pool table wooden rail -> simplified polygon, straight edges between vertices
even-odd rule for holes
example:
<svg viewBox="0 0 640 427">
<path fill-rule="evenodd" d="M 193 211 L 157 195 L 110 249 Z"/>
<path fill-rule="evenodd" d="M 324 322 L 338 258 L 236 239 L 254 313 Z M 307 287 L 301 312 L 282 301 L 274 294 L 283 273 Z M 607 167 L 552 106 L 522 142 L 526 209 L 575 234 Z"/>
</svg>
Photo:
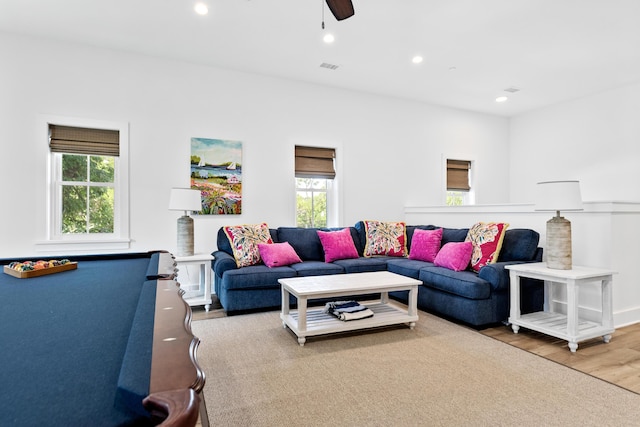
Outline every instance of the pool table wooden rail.
<svg viewBox="0 0 640 427">
<path fill-rule="evenodd" d="M 184 292 L 175 280 L 176 264 L 174 257 L 169 252 L 160 254 L 158 269 L 159 280 L 157 280 L 153 346 L 149 395 L 143 401 L 144 406 L 163 427 L 184 427 L 196 425 L 199 412 L 202 416 L 201 424 L 207 426 L 205 402 L 201 396 L 206 376 L 198 364 L 196 355 L 200 340 L 192 334 L 191 328 L 192 314 L 191 308 L 183 299 Z"/>
<path fill-rule="evenodd" d="M 197 363 L 196 354 L 200 340 L 193 335 L 190 327 L 192 315 L 191 308 L 181 297 L 184 293 L 174 279 L 161 279 L 157 281 L 153 349 L 151 367 L 150 395 L 143 401 L 145 408 L 155 417 L 166 418 L 160 425 L 165 426 L 194 426 L 197 420 L 199 409 L 204 413 L 204 400 L 201 396 L 205 381 L 205 374 Z"/>
</svg>

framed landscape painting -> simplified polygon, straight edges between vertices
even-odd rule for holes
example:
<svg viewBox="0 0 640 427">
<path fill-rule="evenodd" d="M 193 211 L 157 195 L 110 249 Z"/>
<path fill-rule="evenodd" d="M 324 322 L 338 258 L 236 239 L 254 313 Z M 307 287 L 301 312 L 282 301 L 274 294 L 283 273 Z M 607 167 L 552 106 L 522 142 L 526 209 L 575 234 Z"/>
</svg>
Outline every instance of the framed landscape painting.
<svg viewBox="0 0 640 427">
<path fill-rule="evenodd" d="M 202 209 L 199 213 L 205 215 L 241 214 L 242 210 L 242 142 L 216 139 L 191 138 L 191 156 L 190 160 L 191 188 L 200 190 L 202 199 Z"/>
</svg>

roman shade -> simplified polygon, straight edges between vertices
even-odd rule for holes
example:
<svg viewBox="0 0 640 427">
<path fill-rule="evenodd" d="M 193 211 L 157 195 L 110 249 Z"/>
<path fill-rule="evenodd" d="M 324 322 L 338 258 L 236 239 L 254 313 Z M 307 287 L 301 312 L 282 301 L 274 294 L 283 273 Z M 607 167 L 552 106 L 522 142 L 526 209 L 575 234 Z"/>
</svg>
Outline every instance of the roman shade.
<svg viewBox="0 0 640 427">
<path fill-rule="evenodd" d="M 334 166 L 335 149 L 331 148 L 322 148 L 295 146 L 295 176 L 298 178 L 334 179 L 336 174 Z"/>
<path fill-rule="evenodd" d="M 93 129 L 49 124 L 49 146 L 51 152 L 106 156 L 119 156 L 119 130 Z"/>
<path fill-rule="evenodd" d="M 447 159 L 447 191 L 470 191 L 469 180 L 469 172 L 471 165 L 471 161 L 461 160 L 455 160 Z"/>
</svg>

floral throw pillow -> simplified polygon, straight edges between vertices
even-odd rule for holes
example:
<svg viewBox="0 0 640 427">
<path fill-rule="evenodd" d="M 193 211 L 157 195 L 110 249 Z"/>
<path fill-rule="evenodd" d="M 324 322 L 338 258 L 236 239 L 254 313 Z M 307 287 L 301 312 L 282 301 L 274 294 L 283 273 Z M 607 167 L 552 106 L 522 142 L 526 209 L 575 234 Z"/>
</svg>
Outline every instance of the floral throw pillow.
<svg viewBox="0 0 640 427">
<path fill-rule="evenodd" d="M 510 224 L 504 223 L 498 223 L 492 222 L 486 223 L 482 222 L 478 222 L 469 229 L 468 234 L 465 241 L 470 241 L 473 245 L 473 251 L 471 259 L 471 268 L 477 272 L 484 266 L 496 262 L 498 258 L 503 242 L 505 231 Z"/>
<path fill-rule="evenodd" d="M 266 222 L 260 224 L 229 226 L 224 227 L 225 233 L 229 239 L 235 260 L 238 267 L 248 266 L 258 264 L 262 262 L 258 245 L 261 243 L 273 243 Z"/>
<path fill-rule="evenodd" d="M 370 257 L 378 255 L 395 256 L 402 257 L 406 255 L 406 227 L 404 222 L 392 222 L 370 221 L 364 221 L 366 241 L 364 251 L 364 257 Z"/>
</svg>

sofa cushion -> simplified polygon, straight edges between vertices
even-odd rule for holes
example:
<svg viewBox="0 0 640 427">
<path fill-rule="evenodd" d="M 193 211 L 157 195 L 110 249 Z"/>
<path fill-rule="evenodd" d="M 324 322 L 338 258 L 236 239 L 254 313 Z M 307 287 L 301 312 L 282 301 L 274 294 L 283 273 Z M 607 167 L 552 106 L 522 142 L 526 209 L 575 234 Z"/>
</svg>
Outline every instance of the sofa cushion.
<svg viewBox="0 0 640 427">
<path fill-rule="evenodd" d="M 450 242 L 442 246 L 433 263 L 437 266 L 446 268 L 455 271 L 461 271 L 466 269 L 469 265 L 471 259 L 471 255 L 473 250 L 473 246 L 471 242 Z"/>
<path fill-rule="evenodd" d="M 540 235 L 536 231 L 529 229 L 510 229 L 506 231 L 498 260 L 506 262 L 513 261 L 534 261 L 536 258 Z"/>
<path fill-rule="evenodd" d="M 345 273 L 358 273 L 362 272 L 387 271 L 387 260 L 392 259 L 389 257 L 379 257 L 369 258 L 359 257 L 361 258 L 338 260 L 334 261 L 333 263 L 343 268 Z"/>
<path fill-rule="evenodd" d="M 349 259 L 358 258 L 359 255 L 355 245 L 349 228 L 343 228 L 345 229 L 334 231 L 326 231 L 318 230 L 317 232 L 324 250 L 324 261 L 328 263 L 342 259 Z"/>
<path fill-rule="evenodd" d="M 225 271 L 238 269 L 236 262 L 233 256 L 223 251 L 215 251 L 211 254 L 214 256 L 214 260 L 212 262 L 212 266 L 214 273 L 221 278 Z"/>
<path fill-rule="evenodd" d="M 471 259 L 471 268 L 477 272 L 485 265 L 493 263 L 497 261 L 502 245 L 505 231 L 509 224 L 505 223 L 498 223 L 492 222 L 486 223 L 482 222 L 478 222 L 471 227 L 465 241 L 470 241 L 473 245 L 473 251 Z"/>
<path fill-rule="evenodd" d="M 243 267 L 258 264 L 262 262 L 258 247 L 258 243 L 273 243 L 268 227 L 265 222 L 260 224 L 253 224 L 229 226 L 223 227 L 228 238 L 238 267 Z"/>
<path fill-rule="evenodd" d="M 395 258 L 387 260 L 387 265 L 388 271 L 399 274 L 416 279 L 418 279 L 420 270 L 425 267 L 433 266 L 435 265 L 431 262 L 422 261 L 418 260 L 414 260 L 403 258 Z"/>
<path fill-rule="evenodd" d="M 414 231 L 411 247 L 410 245 L 409 259 L 422 261 L 433 262 L 441 247 L 442 229 L 439 228 L 435 230 L 423 230 L 419 229 Z"/>
<path fill-rule="evenodd" d="M 288 242 L 264 244 L 262 243 L 258 244 L 260 255 L 264 263 L 269 267 L 287 266 L 296 263 L 302 262 L 300 258 L 291 245 Z"/>
<path fill-rule="evenodd" d="M 330 263 L 326 263 L 321 261 L 307 261 L 300 263 L 291 265 L 291 268 L 295 270 L 298 276 L 316 276 L 325 275 L 340 274 L 345 272 L 344 268 L 338 265 Z"/>
<path fill-rule="evenodd" d="M 462 242 L 466 239 L 469 229 L 467 228 L 451 229 L 453 228 L 443 228 L 443 233 L 442 237 L 441 246 L 443 246 L 447 243 L 452 242 Z"/>
<path fill-rule="evenodd" d="M 462 271 L 456 272 L 446 268 L 434 266 L 435 267 L 425 267 L 420 270 L 419 279 L 423 281 L 425 286 L 433 288 L 470 299 L 488 299 L 491 295 L 491 287 L 489 282 L 479 277 L 475 272 L 469 271 Z"/>
<path fill-rule="evenodd" d="M 226 271 L 222 279 L 226 290 L 253 289 L 258 289 L 268 287 L 279 286 L 277 279 L 297 277 L 296 271 L 290 267 L 278 267 L 270 268 L 263 264 L 260 265 L 256 265 L 244 267 L 240 269 Z"/>
<path fill-rule="evenodd" d="M 406 230 L 404 222 L 387 222 L 369 220 L 364 221 L 365 231 L 365 239 L 364 256 L 369 257 L 382 255 L 385 256 L 406 256 Z"/>
<path fill-rule="evenodd" d="M 324 261 L 324 253 L 321 242 L 317 233 L 317 228 L 282 227 L 280 226 L 277 230 L 279 242 L 289 242 L 303 261 L 307 261 L 311 260 L 316 261 Z"/>
</svg>

